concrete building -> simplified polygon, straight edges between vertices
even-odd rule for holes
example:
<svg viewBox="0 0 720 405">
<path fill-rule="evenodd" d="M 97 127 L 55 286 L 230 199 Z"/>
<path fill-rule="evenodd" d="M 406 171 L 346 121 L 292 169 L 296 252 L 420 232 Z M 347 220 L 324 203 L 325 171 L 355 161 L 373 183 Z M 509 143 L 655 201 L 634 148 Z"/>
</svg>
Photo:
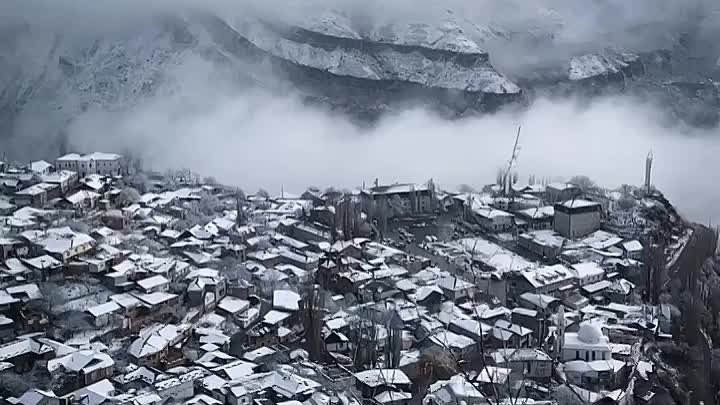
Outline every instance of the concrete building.
<svg viewBox="0 0 720 405">
<path fill-rule="evenodd" d="M 368 190 L 363 190 L 362 196 L 366 203 L 371 201 L 376 204 L 385 205 L 388 217 L 403 215 L 425 214 L 434 212 L 435 206 L 434 187 L 431 182 L 428 184 L 397 184 L 385 186 L 376 186 Z"/>
<path fill-rule="evenodd" d="M 127 169 L 125 162 L 122 156 L 118 154 L 95 152 L 87 155 L 82 155 L 75 153 L 65 155 L 56 159 L 55 166 L 57 170 L 68 170 L 77 172 L 82 177 L 92 174 L 97 174 L 111 176 L 122 175 Z"/>
<path fill-rule="evenodd" d="M 596 202 L 578 199 L 575 199 L 554 205 L 554 230 L 567 238 L 573 239 L 585 236 L 599 229 L 601 220 L 601 205 Z"/>
</svg>

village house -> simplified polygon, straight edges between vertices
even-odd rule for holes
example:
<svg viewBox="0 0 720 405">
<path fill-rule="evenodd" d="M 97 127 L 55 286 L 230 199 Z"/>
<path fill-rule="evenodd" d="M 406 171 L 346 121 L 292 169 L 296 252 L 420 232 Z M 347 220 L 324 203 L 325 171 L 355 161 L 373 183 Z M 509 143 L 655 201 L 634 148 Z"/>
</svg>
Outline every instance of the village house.
<svg viewBox="0 0 720 405">
<path fill-rule="evenodd" d="M 554 313 L 561 304 L 561 300 L 553 296 L 544 294 L 527 292 L 522 294 L 518 297 L 518 304 L 522 307 L 537 311 L 544 317 L 546 317 Z"/>
<path fill-rule="evenodd" d="M 571 265 L 570 270 L 575 277 L 577 284 L 581 287 L 601 281 L 605 276 L 605 270 L 596 263 L 592 262 L 584 262 Z"/>
<path fill-rule="evenodd" d="M 112 209 L 104 212 L 102 216 L 102 222 L 108 227 L 115 230 L 123 230 L 129 227 L 131 220 L 130 216 L 125 213 L 124 211 L 116 209 Z"/>
<path fill-rule="evenodd" d="M 551 295 L 573 284 L 575 280 L 575 276 L 572 271 L 561 264 L 550 266 L 545 266 L 532 270 L 527 270 L 521 271 L 519 277 L 515 276 L 515 280 L 511 285 L 516 294 L 520 294 L 526 292 L 530 292 L 536 294 L 544 294 Z"/>
<path fill-rule="evenodd" d="M 512 323 L 502 319 L 498 319 L 495 323 L 492 330 L 493 344 L 494 347 L 505 347 L 524 348 L 529 347 L 532 343 L 532 330 Z"/>
<path fill-rule="evenodd" d="M 189 272 L 184 278 L 190 281 L 187 290 L 187 298 L 191 306 L 203 305 L 208 309 L 215 306 L 227 293 L 227 279 L 221 276 L 218 270 L 207 268 L 200 268 Z M 209 298 L 211 301 L 211 306 L 206 305 Z"/>
<path fill-rule="evenodd" d="M 286 342 L 292 338 L 294 334 L 292 329 L 293 325 L 293 314 L 272 309 L 266 313 L 262 320 L 247 332 L 247 347 L 252 349 L 264 346 L 272 346 L 280 342 Z"/>
<path fill-rule="evenodd" d="M 35 257 L 22 259 L 22 264 L 29 268 L 37 277 L 45 279 L 62 276 L 63 267 L 63 263 L 49 255 L 43 255 Z"/>
<path fill-rule="evenodd" d="M 474 293 L 475 287 L 473 284 L 459 277 L 452 276 L 454 277 L 446 277 L 438 280 L 437 285 L 442 291 L 446 298 L 455 302 L 457 302 L 463 299 L 471 299 Z"/>
<path fill-rule="evenodd" d="M 582 287 L 581 292 L 584 296 L 588 297 L 592 302 L 596 304 L 601 303 L 606 303 L 608 300 L 605 293 L 613 284 L 610 280 L 602 280 L 597 282 L 586 285 Z"/>
<path fill-rule="evenodd" d="M 428 184 L 398 184 L 382 186 L 376 186 L 368 190 L 361 190 L 361 196 L 367 205 L 373 203 L 377 206 L 382 207 L 386 207 L 385 211 L 389 218 L 397 216 L 434 213 L 435 206 L 434 197 L 435 190 L 431 182 Z"/>
<path fill-rule="evenodd" d="M 465 356 L 478 351 L 479 347 L 478 343 L 473 339 L 466 336 L 454 333 L 450 331 L 439 331 L 430 337 L 429 340 L 434 350 L 443 351 L 448 351 L 458 356 Z"/>
<path fill-rule="evenodd" d="M 267 362 L 273 359 L 279 352 L 269 347 L 262 347 L 251 351 L 247 352 L 243 355 L 243 359 L 256 364 L 262 364 Z"/>
<path fill-rule="evenodd" d="M 51 198 L 57 198 L 65 195 L 69 192 L 77 187 L 79 179 L 78 175 L 75 171 L 62 170 L 41 176 L 42 181 L 49 184 L 56 185 L 58 192 Z"/>
<path fill-rule="evenodd" d="M 73 381 L 69 385 L 74 389 L 81 388 L 105 379 L 112 377 L 115 363 L 113 359 L 106 353 L 96 352 L 92 350 L 76 351 L 65 356 L 56 358 L 48 361 L 47 368 L 50 373 L 56 375 L 60 373 L 70 376 Z"/>
<path fill-rule="evenodd" d="M 373 398 L 377 395 L 385 391 L 397 391 L 410 392 L 412 384 L 409 378 L 402 370 L 396 369 L 372 369 L 355 373 L 354 376 L 356 383 L 356 387 L 360 392 L 364 398 Z"/>
<path fill-rule="evenodd" d="M 488 340 L 492 327 L 487 324 L 474 319 L 464 319 L 460 318 L 451 321 L 448 327 L 449 331 L 468 337 L 479 344 Z"/>
<path fill-rule="evenodd" d="M 472 213 L 478 224 L 487 232 L 505 232 L 511 230 L 514 225 L 514 215 L 508 212 L 490 207 L 480 206 L 478 207 L 473 207 Z"/>
<path fill-rule="evenodd" d="M 58 202 L 58 206 L 65 209 L 70 209 L 82 212 L 85 209 L 94 209 L 101 196 L 94 192 L 84 190 L 80 190 L 66 197 Z"/>
<path fill-rule="evenodd" d="M 631 240 L 625 242 L 621 245 L 624 253 L 624 257 L 628 259 L 637 260 L 641 260 L 643 255 L 643 246 L 639 241 L 635 240 Z"/>
<path fill-rule="evenodd" d="M 15 337 L 15 322 L 10 318 L 4 315 L 0 314 L 0 344 L 5 343 L 12 341 Z M 5 301 L 5 297 L 0 294 L 0 302 Z M 2 305 L 0 305 L 0 312 L 2 312 Z"/>
<path fill-rule="evenodd" d="M 536 336 L 540 339 L 547 335 L 546 331 L 549 321 L 541 316 L 538 311 L 521 307 L 516 307 L 511 310 L 511 316 L 510 320 L 512 323 L 526 328 L 532 330 L 534 336 Z"/>
<path fill-rule="evenodd" d="M 168 279 L 161 275 L 157 275 L 150 277 L 146 278 L 136 281 L 136 283 L 141 290 L 146 293 L 159 292 L 165 292 L 168 290 L 170 282 Z"/>
<path fill-rule="evenodd" d="M 31 370 L 37 361 L 47 360 L 53 357 L 53 351 L 52 347 L 41 343 L 31 338 L 24 338 L 0 345 L 0 363 L 11 363 L 16 372 L 22 372 Z"/>
<path fill-rule="evenodd" d="M 562 201 L 567 201 L 577 197 L 582 193 L 582 190 L 578 187 L 572 184 L 566 183 L 552 183 L 545 186 L 545 199 L 550 203 L 556 203 Z"/>
<path fill-rule="evenodd" d="M 486 395 L 478 390 L 475 383 L 467 381 L 465 377 L 459 374 L 453 376 L 448 380 L 440 380 L 431 385 L 428 390 L 428 394 L 425 399 L 429 405 L 448 405 L 457 404 L 478 405 L 486 403 Z"/>
<path fill-rule="evenodd" d="M 140 365 L 156 367 L 160 367 L 171 346 L 178 344 L 185 339 L 191 325 L 187 324 L 177 325 L 169 324 L 165 325 L 161 324 L 154 324 L 140 331 L 138 338 L 133 341 L 128 350 L 128 352 L 135 362 Z"/>
<path fill-rule="evenodd" d="M 19 207 L 24 207 L 28 206 L 38 208 L 43 208 L 48 202 L 49 198 L 49 194 L 52 190 L 57 189 L 57 186 L 49 183 L 38 183 L 15 193 L 13 203 Z"/>
<path fill-rule="evenodd" d="M 120 305 L 113 301 L 108 301 L 108 302 L 94 306 L 88 309 L 87 312 L 92 316 L 94 325 L 99 328 L 114 323 L 122 318 L 119 314 L 121 313 L 122 309 Z"/>
<path fill-rule="evenodd" d="M 554 206 L 542 206 L 540 207 L 531 208 L 515 211 L 516 218 L 525 222 L 526 223 L 525 230 L 529 231 L 538 230 L 544 230 L 553 229 L 554 213 Z"/>
<path fill-rule="evenodd" d="M 541 350 L 532 348 L 501 348 L 489 354 L 495 365 L 512 370 L 511 378 L 518 380 L 522 380 L 523 378 L 545 383 L 549 382 L 553 373 L 553 360 L 548 354 Z"/>
<path fill-rule="evenodd" d="M 220 300 L 217 306 L 217 311 L 221 314 L 226 314 L 238 318 L 250 309 L 250 301 L 230 296 L 227 296 Z"/>
<path fill-rule="evenodd" d="M 323 329 L 322 333 L 326 351 L 334 353 L 347 353 L 350 349 L 350 339 L 343 333 L 339 331 L 335 331 L 327 329 Z"/>
<path fill-rule="evenodd" d="M 518 246 L 532 253 L 545 260 L 554 260 L 561 252 L 566 241 L 567 240 L 551 229 L 549 230 L 539 230 L 521 234 L 518 238 L 517 242 Z"/>
<path fill-rule="evenodd" d="M 93 238 L 86 234 L 76 232 L 68 227 L 46 229 L 45 231 L 25 231 L 20 236 L 33 246 L 38 253 L 45 253 L 54 257 L 64 263 L 78 256 L 89 252 L 95 248 L 96 242 Z"/>
</svg>

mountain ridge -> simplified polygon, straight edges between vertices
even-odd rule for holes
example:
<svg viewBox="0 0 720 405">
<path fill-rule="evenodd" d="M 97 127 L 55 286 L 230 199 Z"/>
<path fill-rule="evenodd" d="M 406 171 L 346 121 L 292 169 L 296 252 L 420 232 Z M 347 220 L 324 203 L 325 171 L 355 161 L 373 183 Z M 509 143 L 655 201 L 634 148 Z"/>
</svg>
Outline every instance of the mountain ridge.
<svg viewBox="0 0 720 405">
<path fill-rule="evenodd" d="M 507 76 L 493 64 L 493 49 L 501 49 L 503 44 L 553 42 L 553 31 L 530 27 L 526 32 L 518 33 L 471 22 L 448 11 L 439 24 L 405 21 L 363 28 L 339 12 L 329 10 L 299 24 L 275 23 L 245 17 L 237 19 L 206 13 L 164 16 L 152 20 L 138 31 L 111 38 L 91 36 L 79 42 L 20 23 L 0 27 L 7 33 L 0 45 L 0 99 L 1 132 L 6 136 L 22 136 L 31 131 L 38 139 L 61 130 L 78 115 L 89 109 L 127 109 L 141 100 L 183 85 L 184 79 L 173 79 L 169 72 L 181 66 L 187 58 L 197 58 L 232 77 L 238 88 L 253 86 L 280 93 L 297 92 L 303 99 L 370 119 L 411 106 L 422 105 L 451 118 L 495 111 L 509 104 L 528 103 L 537 93 L 591 95 L 610 92 L 636 92 L 663 99 L 677 116 L 697 126 L 714 125 L 718 122 L 720 69 L 707 63 L 694 74 L 686 74 L 696 44 L 684 37 L 664 49 L 632 50 L 616 48 L 590 49 L 545 72 L 538 68 L 526 78 L 514 72 Z M 36 121 L 39 113 L 49 121 L 45 128 Z"/>
</svg>

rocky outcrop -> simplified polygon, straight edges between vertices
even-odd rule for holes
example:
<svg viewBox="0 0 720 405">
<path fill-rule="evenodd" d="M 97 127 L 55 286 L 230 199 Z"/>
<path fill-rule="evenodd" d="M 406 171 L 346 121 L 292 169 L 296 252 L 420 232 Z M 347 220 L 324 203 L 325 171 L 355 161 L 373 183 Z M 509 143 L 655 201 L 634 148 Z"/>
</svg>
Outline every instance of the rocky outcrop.
<svg viewBox="0 0 720 405">
<path fill-rule="evenodd" d="M 568 72 L 568 78 L 572 81 L 582 81 L 603 82 L 622 81 L 626 78 L 630 78 L 644 73 L 644 67 L 639 55 L 633 54 L 634 53 L 609 50 L 600 53 L 588 54 L 572 58 Z"/>
</svg>

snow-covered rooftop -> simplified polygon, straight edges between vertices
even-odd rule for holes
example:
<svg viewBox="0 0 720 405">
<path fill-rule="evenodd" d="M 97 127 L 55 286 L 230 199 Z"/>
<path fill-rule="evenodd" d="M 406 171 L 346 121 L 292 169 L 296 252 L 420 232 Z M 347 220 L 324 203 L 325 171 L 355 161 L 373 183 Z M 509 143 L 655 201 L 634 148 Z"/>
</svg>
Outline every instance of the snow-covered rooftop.
<svg viewBox="0 0 720 405">
<path fill-rule="evenodd" d="M 289 290 L 275 290 L 273 293 L 273 307 L 280 310 L 289 311 L 295 311 L 299 310 L 299 305 L 301 298 L 299 294 L 293 291 Z"/>
<path fill-rule="evenodd" d="M 354 374 L 355 378 L 370 387 L 379 387 L 385 385 L 409 385 L 411 382 L 407 375 L 401 370 L 397 369 L 374 369 L 370 370 L 362 371 Z"/>
</svg>

